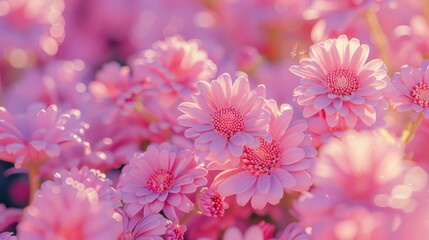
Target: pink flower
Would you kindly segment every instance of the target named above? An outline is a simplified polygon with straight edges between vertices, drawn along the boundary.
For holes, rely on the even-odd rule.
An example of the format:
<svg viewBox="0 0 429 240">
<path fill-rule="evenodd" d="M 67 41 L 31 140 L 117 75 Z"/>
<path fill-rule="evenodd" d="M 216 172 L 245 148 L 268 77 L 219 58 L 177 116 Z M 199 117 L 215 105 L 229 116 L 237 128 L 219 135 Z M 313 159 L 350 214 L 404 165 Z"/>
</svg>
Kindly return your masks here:
<svg viewBox="0 0 429 240">
<path fill-rule="evenodd" d="M 395 74 L 393 79 L 392 84 L 395 90 L 391 96 L 391 103 L 392 107 L 400 112 L 403 112 L 411 110 L 418 113 L 422 113 L 426 119 L 429 118 L 429 61 L 425 61 L 421 63 L 421 68 L 415 68 L 407 65 L 402 67 L 400 72 Z"/>
<path fill-rule="evenodd" d="M 167 226 L 167 231 L 165 235 L 163 236 L 165 240 L 184 240 L 184 235 L 187 229 L 185 225 L 181 225 L 177 222 L 176 221 L 172 222 L 170 220 L 170 222 Z"/>
<path fill-rule="evenodd" d="M 58 185 L 65 184 L 76 186 L 81 185 L 85 188 L 91 188 L 97 191 L 98 196 L 99 200 L 117 201 L 119 205 L 119 198 L 115 190 L 112 186 L 113 184 L 111 180 L 106 178 L 105 174 L 96 169 L 90 169 L 86 166 L 79 169 L 73 168 L 70 170 L 62 170 L 56 173 L 54 180 Z"/>
<path fill-rule="evenodd" d="M 21 209 L 11 208 L 6 208 L 6 206 L 2 204 L 0 204 L 0 232 L 5 230 L 11 225 L 19 221 L 21 217 Z"/>
<path fill-rule="evenodd" d="M 394 139 L 390 139 L 376 131 L 366 131 L 356 132 L 351 130 L 344 133 L 341 139 L 332 139 L 320 149 L 319 158 L 314 169 L 315 179 L 315 187 L 310 194 L 304 194 L 294 205 L 303 226 L 308 226 L 312 228 L 312 235 L 316 239 L 390 239 L 385 237 L 390 235 L 398 226 L 394 222 L 394 216 L 398 219 L 403 219 L 404 215 L 413 211 L 417 203 L 413 198 L 413 192 L 422 191 L 422 187 L 416 188 L 417 181 L 408 180 L 404 175 L 407 169 L 403 157 L 404 153 L 402 144 Z"/>
<path fill-rule="evenodd" d="M 13 116 L 4 108 L 0 108 L 0 155 L 1 159 L 14 163 L 16 168 L 38 166 L 49 160 L 59 155 L 63 144 L 77 142 L 84 145 L 85 143 L 81 140 L 80 136 L 87 127 L 85 123 L 80 120 L 80 112 L 74 108 L 61 114 L 56 105 L 52 105 L 46 108 L 42 105 L 36 104 L 32 104 L 28 109 L 26 113 Z"/>
<path fill-rule="evenodd" d="M 207 175 L 207 170 L 198 164 L 189 150 L 179 150 L 173 145 L 166 143 L 160 145 L 151 144 L 143 154 L 136 154 L 125 167 L 122 171 L 118 185 L 120 193 L 122 194 L 124 205 L 124 209 L 127 215 L 132 217 L 143 209 L 145 215 L 152 213 L 157 213 L 162 210 L 169 219 L 176 220 L 177 218 L 175 210 L 177 209 L 183 212 L 190 212 L 193 208 L 193 204 L 187 196 L 187 194 L 196 192 L 197 188 L 206 184 L 207 182 L 205 175 Z"/>
<path fill-rule="evenodd" d="M 169 225 L 170 221 L 165 218 L 160 214 L 156 213 L 146 216 L 141 215 L 143 214 L 138 214 L 131 218 L 130 218 L 121 210 L 117 210 L 121 215 L 123 219 L 123 232 L 121 236 L 118 240 L 161 240 L 165 239 L 162 237 L 167 231 L 167 226 Z"/>
<path fill-rule="evenodd" d="M 22 221 L 18 224 L 18 239 L 67 239 L 92 240 L 117 239 L 120 235 L 122 230 L 120 214 L 114 212 L 112 205 L 107 202 L 99 201 L 97 192 L 91 188 L 82 188 L 78 185 L 68 184 L 57 185 L 50 181 L 43 183 L 40 190 L 37 191 L 34 199 L 31 205 L 24 210 Z"/>
<path fill-rule="evenodd" d="M 272 140 L 259 138 L 260 143 L 260 147 L 253 147 L 245 146 L 238 165 L 225 170 L 216 176 L 212 186 L 217 187 L 220 194 L 226 197 L 233 195 L 237 195 L 237 203 L 242 207 L 250 200 L 253 208 L 258 209 L 262 209 L 269 203 L 274 205 L 278 204 L 285 191 L 306 191 L 313 182 L 308 172 L 316 154 L 316 150 L 312 147 L 309 135 L 303 134 L 308 125 L 305 122 L 291 123 L 293 112 L 292 108 L 288 105 L 282 105 L 279 111 L 275 101 L 271 100 L 266 103 L 271 112 L 271 120 L 268 131 Z"/>
<path fill-rule="evenodd" d="M 336 127 L 343 119 L 349 128 L 354 128 L 358 122 L 362 122 L 367 126 L 371 126 L 375 124 L 377 120 L 381 121 L 380 115 L 377 118 L 377 111 L 384 109 L 387 105 L 383 98 L 383 90 L 386 86 L 386 69 L 381 60 L 375 59 L 366 63 L 369 52 L 368 46 L 364 44 L 360 44 L 359 40 L 353 38 L 349 40 L 344 34 L 335 39 L 331 39 L 312 45 L 309 50 L 310 58 L 301 60 L 300 65 L 294 65 L 289 69 L 295 74 L 301 78 L 301 85 L 295 89 L 294 93 L 297 97 L 297 102 L 304 107 L 303 114 L 305 118 L 320 114 L 325 118 L 329 127 Z"/>
<path fill-rule="evenodd" d="M 15 236 L 14 237 L 12 232 L 2 232 L 4 233 L 0 233 L 0 240 L 17 240 L 17 239 Z"/>
<path fill-rule="evenodd" d="M 310 238 L 310 236 L 308 235 L 300 224 L 296 222 L 295 222 L 287 225 L 285 229 L 284 229 L 279 233 L 277 235 L 276 239 L 281 240 L 309 240 Z"/>
<path fill-rule="evenodd" d="M 224 201 L 224 197 L 220 195 L 216 189 L 208 188 L 203 188 L 197 197 L 197 201 L 199 210 L 201 211 L 203 215 L 210 217 L 215 217 L 213 218 L 221 217 L 224 215 L 224 211 L 228 208 L 228 204 Z"/>
<path fill-rule="evenodd" d="M 229 74 L 222 74 L 215 80 L 210 83 L 206 82 L 199 82 L 197 86 L 199 92 L 192 96 L 193 102 L 184 102 L 179 105 L 179 110 L 185 113 L 178 118 L 179 124 L 188 128 L 185 132 L 185 136 L 189 138 L 195 139 L 195 150 L 201 153 L 202 160 L 208 155 L 209 160 L 224 163 L 230 158 L 236 166 L 238 158 L 243 154 L 243 146 L 247 145 L 254 147 L 258 146 L 258 137 L 266 135 L 266 128 L 269 121 L 269 115 L 268 111 L 264 109 L 265 101 L 256 91 L 250 89 L 248 80 L 244 77 L 238 77 L 233 83 Z"/>
<path fill-rule="evenodd" d="M 223 239 L 226 240 L 265 240 L 263 230 L 257 225 L 251 225 L 244 233 L 244 234 L 236 227 L 231 227 L 226 230 Z"/>
</svg>

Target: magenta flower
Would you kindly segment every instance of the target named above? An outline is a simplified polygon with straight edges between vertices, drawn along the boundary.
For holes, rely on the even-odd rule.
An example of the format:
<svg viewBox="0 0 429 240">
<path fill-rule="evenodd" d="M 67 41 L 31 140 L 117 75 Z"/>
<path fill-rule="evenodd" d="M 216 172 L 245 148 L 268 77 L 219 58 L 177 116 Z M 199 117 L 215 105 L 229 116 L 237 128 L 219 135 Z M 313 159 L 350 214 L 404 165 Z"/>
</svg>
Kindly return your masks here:
<svg viewBox="0 0 429 240">
<path fill-rule="evenodd" d="M 263 231 L 260 226 L 256 225 L 251 225 L 244 233 L 244 234 L 236 227 L 229 227 L 225 232 L 223 239 L 226 240 L 265 240 Z"/>
<path fill-rule="evenodd" d="M 25 114 L 20 114 L 13 116 L 4 108 L 0 108 L 0 158 L 6 161 L 14 163 L 16 168 L 38 166 L 48 160 L 58 156 L 60 154 L 62 145 L 71 142 L 77 142 L 83 145 L 85 144 L 80 138 L 87 126 L 84 122 L 80 121 L 80 112 L 74 108 L 61 114 L 56 105 L 52 105 L 46 108 L 42 105 L 36 104 L 32 104 Z"/>
<path fill-rule="evenodd" d="M 335 39 L 331 39 L 312 45 L 309 50 L 310 58 L 301 60 L 300 65 L 294 65 L 289 69 L 295 74 L 301 78 L 301 85 L 295 89 L 294 94 L 297 98 L 297 102 L 304 107 L 303 112 L 304 117 L 306 118 L 319 114 L 325 118 L 329 127 L 336 127 L 343 119 L 349 128 L 354 128 L 358 122 L 362 122 L 367 126 L 371 126 L 375 124 L 377 120 L 381 121 L 379 116 L 377 119 L 377 111 L 384 109 L 387 105 L 383 98 L 383 90 L 386 86 L 386 69 L 381 60 L 378 58 L 366 63 L 369 52 L 369 47 L 364 44 L 360 44 L 359 40 L 353 38 L 349 40 L 344 34 Z"/>
<path fill-rule="evenodd" d="M 197 163 L 190 151 L 186 150 L 179 150 L 173 145 L 166 143 L 160 145 L 151 144 L 143 154 L 136 154 L 125 167 L 122 172 L 118 185 L 120 193 L 123 198 L 125 212 L 129 216 L 134 216 L 142 209 L 145 215 L 152 213 L 157 213 L 162 210 L 169 219 L 176 220 L 176 209 L 186 213 L 193 209 L 193 204 L 187 196 L 187 194 L 196 192 L 197 188 L 206 184 L 206 180 L 207 170 Z"/>
<path fill-rule="evenodd" d="M 228 203 L 224 201 L 224 197 L 220 195 L 216 189 L 208 188 L 203 188 L 197 196 L 198 209 L 200 210 L 203 215 L 210 217 L 215 217 L 213 218 L 221 217 L 224 215 L 224 211 L 228 208 Z"/>
<path fill-rule="evenodd" d="M 184 235 L 187 229 L 185 225 L 181 225 L 177 222 L 176 221 L 172 222 L 170 220 L 170 222 L 167 226 L 167 231 L 165 235 L 163 236 L 165 240 L 184 240 Z"/>
<path fill-rule="evenodd" d="M 199 92 L 193 95 L 193 101 L 181 103 L 178 109 L 184 113 L 178 119 L 178 123 L 188 128 L 185 132 L 185 136 L 189 138 L 195 139 L 195 150 L 199 152 L 204 160 L 207 155 L 209 160 L 224 163 L 229 159 L 233 160 L 233 165 L 236 165 L 238 159 L 242 154 L 244 145 L 255 147 L 259 145 L 258 137 L 266 135 L 266 128 L 269 121 L 269 112 L 264 107 L 266 100 L 255 91 L 250 89 L 248 80 L 244 77 L 239 77 L 233 82 L 229 74 L 222 74 L 215 80 L 210 83 L 206 82 L 200 82 L 197 86 Z"/>
<path fill-rule="evenodd" d="M 271 120 L 268 131 L 272 139 L 268 140 L 264 138 L 260 138 L 260 146 L 255 148 L 245 146 L 238 165 L 225 170 L 216 176 L 212 186 L 217 187 L 219 193 L 226 197 L 233 195 L 237 195 L 237 202 L 240 206 L 244 206 L 250 199 L 253 208 L 258 209 L 262 209 L 269 203 L 274 205 L 278 204 L 285 191 L 305 191 L 310 187 L 312 180 L 308 172 L 316 154 L 316 150 L 312 147 L 309 135 L 303 134 L 308 124 L 301 122 L 291 124 L 293 112 L 292 108 L 288 105 L 282 105 L 280 111 L 275 101 L 271 100 L 266 104 L 272 113 Z"/>
<path fill-rule="evenodd" d="M 31 205 L 24 210 L 22 221 L 18 225 L 18 239 L 65 239 L 94 240 L 117 239 L 120 235 L 122 230 L 120 214 L 115 213 L 111 203 L 98 200 L 97 192 L 91 188 L 82 188 L 78 185 L 68 184 L 57 185 L 50 181 L 43 183 L 40 190 L 37 191 L 34 199 Z"/>
<path fill-rule="evenodd" d="M 119 199 L 115 190 L 112 186 L 113 184 L 111 180 L 106 178 L 105 174 L 96 169 L 90 169 L 86 166 L 79 169 L 73 168 L 70 170 L 64 170 L 57 172 L 54 176 L 54 181 L 59 185 L 63 184 L 68 185 L 80 186 L 86 188 L 91 188 L 97 191 L 98 196 L 99 200 L 113 201 L 117 201 L 120 206 Z"/>
<path fill-rule="evenodd" d="M 146 216 L 141 215 L 143 214 L 138 214 L 131 218 L 128 217 L 122 210 L 118 210 L 121 215 L 123 219 L 123 232 L 121 236 L 118 240 L 161 240 L 165 239 L 162 237 L 167 231 L 167 227 L 171 222 L 160 214 L 156 213 Z"/>
<path fill-rule="evenodd" d="M 412 110 L 418 113 L 422 113 L 427 120 L 429 117 L 429 61 L 423 61 L 421 67 L 422 68 L 415 68 L 407 65 L 402 67 L 400 72 L 395 74 L 392 83 L 393 88 L 396 90 L 392 93 L 390 102 L 393 108 L 401 112 Z"/>
</svg>

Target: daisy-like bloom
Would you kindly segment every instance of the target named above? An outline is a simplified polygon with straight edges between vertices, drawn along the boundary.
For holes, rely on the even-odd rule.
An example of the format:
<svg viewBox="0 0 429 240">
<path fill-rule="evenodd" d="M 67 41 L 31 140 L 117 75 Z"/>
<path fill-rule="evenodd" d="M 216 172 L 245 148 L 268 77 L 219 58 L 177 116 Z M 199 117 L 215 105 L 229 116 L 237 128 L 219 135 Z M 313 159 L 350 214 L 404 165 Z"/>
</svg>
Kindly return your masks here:
<svg viewBox="0 0 429 240">
<path fill-rule="evenodd" d="M 20 220 L 21 216 L 21 209 L 9 208 L 2 204 L 0 204 L 0 232 L 5 230 L 8 227 L 14 223 L 18 222 Z"/>
<path fill-rule="evenodd" d="M 0 233 L 0 240 L 17 240 L 17 239 L 15 236 L 14 237 L 12 232 L 2 232 L 4 233 Z"/>
<path fill-rule="evenodd" d="M 51 105 L 46 108 L 40 104 L 33 104 L 28 109 L 26 113 L 13 116 L 4 108 L 0 108 L 0 159 L 14 163 L 16 168 L 28 168 L 41 165 L 48 160 L 58 156 L 60 154 L 62 145 L 71 142 L 79 143 L 85 145 L 80 137 L 88 126 L 80 120 L 80 110 L 72 109 L 61 114 L 56 105 Z"/>
<path fill-rule="evenodd" d="M 316 154 L 316 150 L 311 144 L 310 136 L 304 133 L 307 127 L 306 122 L 291 123 L 293 112 L 292 108 L 286 104 L 279 109 L 275 100 L 268 100 L 267 107 L 271 112 L 271 121 L 268 129 L 271 139 L 259 138 L 260 143 L 260 147 L 253 147 L 245 146 L 238 165 L 225 170 L 216 176 L 212 186 L 217 188 L 221 195 L 227 197 L 233 195 L 237 196 L 236 200 L 239 205 L 243 206 L 250 200 L 253 208 L 258 209 L 262 209 L 269 203 L 274 205 L 278 204 L 285 191 L 306 191 L 313 182 L 308 172 Z"/>
<path fill-rule="evenodd" d="M 371 126 L 375 124 L 377 120 L 381 121 L 380 115 L 377 118 L 377 112 L 387 107 L 386 102 L 383 97 L 383 91 L 387 84 L 386 68 L 380 59 L 376 59 L 366 62 L 369 54 L 369 47 L 364 44 L 360 44 L 359 40 L 353 38 L 349 40 L 344 34 L 335 39 L 331 39 L 312 45 L 309 50 L 310 58 L 302 59 L 299 65 L 294 65 L 290 69 L 293 73 L 301 78 L 301 84 L 295 89 L 294 94 L 297 98 L 297 104 L 304 106 L 303 113 L 305 118 L 320 114 L 325 118 L 329 127 L 336 127 L 343 119 L 349 128 L 354 128 L 358 122 L 362 122 L 367 126 Z"/>
<path fill-rule="evenodd" d="M 295 222 L 287 225 L 286 228 L 279 233 L 277 234 L 276 239 L 283 240 L 308 240 L 310 239 L 310 235 L 307 234 L 304 229 L 299 223 Z"/>
<path fill-rule="evenodd" d="M 18 239 L 35 239 L 88 240 L 118 239 L 122 231 L 121 216 L 113 210 L 112 204 L 104 201 L 98 201 L 98 194 L 94 189 L 66 184 L 58 185 L 51 181 L 43 183 L 41 189 L 37 191 L 34 199 L 31 205 L 24 210 L 22 220 L 18 225 Z"/>
<path fill-rule="evenodd" d="M 245 145 L 255 147 L 259 145 L 259 137 L 266 135 L 266 128 L 269 121 L 269 113 L 264 107 L 266 100 L 254 90 L 250 90 L 249 82 L 245 77 L 240 76 L 233 82 L 230 75 L 225 73 L 221 75 L 210 83 L 206 82 L 199 82 L 197 86 L 199 92 L 192 96 L 193 102 L 184 102 L 179 105 L 179 110 L 185 113 L 178 118 L 179 124 L 188 128 L 185 132 L 185 136 L 195 140 L 195 150 L 199 152 L 202 157 L 220 163 L 225 163 L 228 159 L 232 159 L 232 165 L 236 165 Z"/>
<path fill-rule="evenodd" d="M 184 235 L 187 229 L 185 225 L 179 225 L 178 222 L 174 221 L 173 223 L 171 220 L 167 226 L 167 231 L 165 235 L 163 236 L 165 240 L 184 240 Z"/>
<path fill-rule="evenodd" d="M 151 144 L 143 154 L 137 154 L 131 159 L 129 164 L 124 167 L 118 183 L 119 191 L 123 199 L 125 213 L 131 217 L 135 216 L 139 211 L 143 210 L 145 216 L 151 213 L 157 213 L 162 210 L 169 219 L 176 220 L 176 209 L 186 213 L 193 209 L 193 203 L 186 195 L 196 192 L 197 188 L 206 184 L 206 180 L 207 170 L 198 164 L 189 150 L 180 150 L 166 142 L 160 145 Z"/>
<path fill-rule="evenodd" d="M 425 119 L 429 119 L 429 61 L 423 61 L 420 68 L 411 67 L 407 65 L 402 67 L 400 72 L 395 73 L 393 78 L 392 85 L 395 90 L 391 95 L 391 100 L 390 102 L 393 108 L 401 112 L 412 110 L 418 113 L 422 113 Z"/>
<path fill-rule="evenodd" d="M 122 210 L 117 210 L 121 215 L 123 219 L 123 232 L 121 236 L 118 240 L 161 240 L 165 239 L 162 237 L 167 231 L 167 227 L 171 222 L 160 214 L 156 213 L 146 216 L 142 216 L 141 212 L 133 217 L 129 218 Z"/>
<path fill-rule="evenodd" d="M 76 186 L 81 185 L 85 188 L 92 188 L 97 191 L 98 196 L 100 200 L 106 200 L 108 201 L 117 200 L 119 205 L 119 200 L 117 194 L 115 190 L 112 186 L 113 184 L 111 180 L 106 178 L 105 174 L 96 169 L 91 169 L 84 165 L 81 169 L 73 168 L 70 170 L 64 170 L 57 172 L 54 176 L 54 180 L 58 185 L 65 184 Z"/>
<path fill-rule="evenodd" d="M 224 215 L 224 211 L 228 208 L 228 203 L 224 202 L 224 197 L 220 195 L 216 189 L 208 188 L 202 188 L 197 197 L 198 208 L 202 213 L 204 215 L 210 217 L 215 217 L 213 218 L 221 217 Z"/>
<path fill-rule="evenodd" d="M 404 153 L 402 144 L 396 140 L 389 139 L 377 131 L 365 131 L 357 132 L 349 130 L 343 134 L 342 139 L 333 139 L 322 147 L 319 153 L 319 158 L 314 168 L 315 180 L 315 189 L 309 194 L 303 195 L 299 200 L 295 202 L 294 207 L 303 226 L 308 226 L 312 228 L 312 235 L 316 239 L 366 239 L 370 236 L 387 236 L 398 227 L 394 222 L 394 216 L 402 221 L 405 213 L 412 212 L 416 206 L 416 202 L 413 198 L 413 193 L 422 190 L 416 188 L 417 181 L 406 181 L 407 177 L 404 177 L 406 166 L 403 159 Z M 389 238 L 373 237 L 376 239 L 391 239 Z M 367 236 L 362 238 L 357 236 Z"/>
</svg>

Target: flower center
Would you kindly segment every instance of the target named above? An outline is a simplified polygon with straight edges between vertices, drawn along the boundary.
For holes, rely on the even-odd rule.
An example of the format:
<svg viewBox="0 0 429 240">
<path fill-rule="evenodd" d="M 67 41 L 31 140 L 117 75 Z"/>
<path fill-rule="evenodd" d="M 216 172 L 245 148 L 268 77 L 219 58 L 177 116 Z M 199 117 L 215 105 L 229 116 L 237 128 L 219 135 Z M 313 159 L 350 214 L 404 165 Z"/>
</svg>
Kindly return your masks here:
<svg viewBox="0 0 429 240">
<path fill-rule="evenodd" d="M 331 93 L 335 94 L 336 95 L 342 95 L 340 96 L 350 95 L 358 89 L 359 85 L 359 83 L 357 75 L 353 72 L 349 70 L 345 69 L 335 69 L 326 76 L 325 80 Z"/>
<path fill-rule="evenodd" d="M 219 193 L 215 193 L 214 195 L 210 197 L 211 202 L 212 204 L 210 210 L 211 215 L 214 216 L 219 216 L 223 215 L 223 201 Z"/>
<path fill-rule="evenodd" d="M 155 192 L 161 192 L 165 191 L 171 187 L 173 181 L 173 177 L 171 173 L 162 169 L 155 171 L 154 173 L 146 182 L 147 188 Z"/>
<path fill-rule="evenodd" d="M 421 82 L 416 85 L 415 85 L 411 91 L 411 96 L 414 100 L 414 104 L 415 103 L 423 107 L 428 107 L 429 105 L 429 87 L 426 83 L 422 82 Z"/>
<path fill-rule="evenodd" d="M 241 159 L 244 163 L 243 168 L 247 170 L 250 174 L 254 176 L 258 176 L 271 175 L 274 169 L 278 168 L 280 165 L 280 149 L 278 144 L 274 141 L 269 143 L 264 139 L 260 137 L 260 146 L 254 149 L 244 146 L 244 150 Z"/>
<path fill-rule="evenodd" d="M 214 113 L 212 121 L 212 125 L 215 131 L 222 135 L 223 136 L 229 138 L 240 132 L 244 130 L 244 118 L 241 114 L 236 108 L 232 107 L 226 107 L 228 108 L 223 108 L 219 109 Z"/>
</svg>

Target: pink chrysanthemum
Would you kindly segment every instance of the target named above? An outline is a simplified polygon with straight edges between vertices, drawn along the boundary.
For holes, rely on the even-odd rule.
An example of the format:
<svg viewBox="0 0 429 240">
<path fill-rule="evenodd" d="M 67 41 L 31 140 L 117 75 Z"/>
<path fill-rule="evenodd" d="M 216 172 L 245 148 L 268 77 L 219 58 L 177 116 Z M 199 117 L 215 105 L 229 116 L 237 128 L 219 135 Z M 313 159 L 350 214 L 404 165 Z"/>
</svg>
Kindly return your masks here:
<svg viewBox="0 0 429 240">
<path fill-rule="evenodd" d="M 100 200 L 114 201 L 118 201 L 119 205 L 119 198 L 115 190 L 112 186 L 113 184 L 111 180 L 106 178 L 105 174 L 96 169 L 90 169 L 86 166 L 79 169 L 73 168 L 70 170 L 63 170 L 55 174 L 54 180 L 58 185 L 65 184 L 76 186 L 83 184 L 83 188 L 93 188 L 97 193 Z"/>
<path fill-rule="evenodd" d="M 6 206 L 0 203 L 0 232 L 5 230 L 11 225 L 19 221 L 21 217 L 21 209 L 11 208 L 6 208 Z"/>
<path fill-rule="evenodd" d="M 189 138 L 195 139 L 195 149 L 202 154 L 202 158 L 208 155 L 208 159 L 223 163 L 229 159 L 233 159 L 233 165 L 236 165 L 238 158 L 243 154 L 243 146 L 247 145 L 254 147 L 259 145 L 258 137 L 266 135 L 266 128 L 269 121 L 269 112 L 264 107 L 266 100 L 255 91 L 250 89 L 248 80 L 244 77 L 239 77 L 233 82 L 229 74 L 224 73 L 210 83 L 206 82 L 200 82 L 197 86 L 199 92 L 193 95 L 193 102 L 185 102 L 179 105 L 179 110 L 185 113 L 178 118 L 178 123 L 188 128 L 185 132 L 185 136 Z"/>
<path fill-rule="evenodd" d="M 17 239 L 15 236 L 14 237 L 12 232 L 2 232 L 4 233 L 0 233 L 0 240 L 17 240 Z"/>
<path fill-rule="evenodd" d="M 304 229 L 299 223 L 295 222 L 287 225 L 285 229 L 283 230 L 278 234 L 277 235 L 276 239 L 281 240 L 308 240 L 310 239 L 310 235 L 307 234 Z"/>
<path fill-rule="evenodd" d="M 221 217 L 224 215 L 224 211 L 228 208 L 228 203 L 224 202 L 224 197 L 220 195 L 216 189 L 208 188 L 203 188 L 197 196 L 197 201 L 199 210 L 201 211 L 203 215 L 210 217 Z"/>
<path fill-rule="evenodd" d="M 385 136 L 378 132 L 361 131 L 363 132 L 348 131 L 343 134 L 342 139 L 333 139 L 322 147 L 319 153 L 319 159 L 314 169 L 315 177 L 315 187 L 310 194 L 304 196 L 293 205 L 303 225 L 312 227 L 312 234 L 315 239 L 345 239 L 368 239 L 368 237 L 361 238 L 357 236 L 374 236 L 374 239 L 391 239 L 376 236 L 389 236 L 396 228 L 393 216 L 401 220 L 404 214 L 414 211 L 417 203 L 413 198 L 413 192 L 421 191 L 414 186 L 418 181 L 411 184 L 404 175 L 406 167 L 403 157 L 403 147 L 399 141 L 392 141 Z"/>
<path fill-rule="evenodd" d="M 187 229 L 188 228 L 184 225 L 177 224 L 179 223 L 177 221 L 173 222 L 169 221 L 171 222 L 167 225 L 167 231 L 165 235 L 163 236 L 165 240 L 185 240 L 184 235 Z"/>
<path fill-rule="evenodd" d="M 427 120 L 429 117 L 429 61 L 422 62 L 421 68 L 415 68 L 407 65 L 402 67 L 400 72 L 395 74 L 393 78 L 392 85 L 396 91 L 392 92 L 391 98 L 390 102 L 393 108 L 401 112 L 412 110 L 418 113 L 422 113 Z"/>
<path fill-rule="evenodd" d="M 118 240 L 164 240 L 163 236 L 167 231 L 167 227 L 171 222 L 160 214 L 156 213 L 146 216 L 141 215 L 143 214 L 138 214 L 131 218 L 128 217 L 122 210 L 118 210 L 121 215 L 123 219 L 123 232 L 121 236 Z"/>
<path fill-rule="evenodd" d="M 349 40 L 344 34 L 335 39 L 331 39 L 312 45 L 309 50 L 310 58 L 301 60 L 300 65 L 294 65 L 289 69 L 295 74 L 301 78 L 301 85 L 295 89 L 294 94 L 297 98 L 297 102 L 304 107 L 303 112 L 304 117 L 307 118 L 320 113 L 326 120 L 329 127 L 336 127 L 343 119 L 349 128 L 354 128 L 358 122 L 362 122 L 368 126 L 373 126 L 380 117 L 377 118 L 377 110 L 384 109 L 387 105 L 383 98 L 383 94 L 382 90 L 386 87 L 386 82 L 387 76 L 385 67 L 380 59 L 375 59 L 366 63 L 369 52 L 369 47 L 364 44 L 360 44 L 359 40 L 353 38 Z"/>
<path fill-rule="evenodd" d="M 274 204 L 278 204 L 285 191 L 293 190 L 298 191 L 306 191 L 310 186 L 312 181 L 308 171 L 312 165 L 313 160 L 316 153 L 315 148 L 311 146 L 311 140 L 309 135 L 303 134 L 308 125 L 304 122 L 299 122 L 295 124 L 291 124 L 293 112 L 292 108 L 288 105 L 282 105 L 280 111 L 275 101 L 271 100 L 266 104 L 272 113 L 271 120 L 268 131 L 272 139 L 259 138 L 260 146 L 255 148 L 245 146 L 239 162 L 238 166 L 229 168 L 216 176 L 213 184 L 223 196 L 237 195 L 237 203 L 241 206 L 246 204 L 250 199 L 253 208 L 258 209 L 263 209 L 267 203 Z"/>
<path fill-rule="evenodd" d="M 43 239 L 94 240 L 117 239 L 120 235 L 122 230 L 120 214 L 114 212 L 112 205 L 103 201 L 98 201 L 98 196 L 96 191 L 91 188 L 83 188 L 67 184 L 57 185 L 50 181 L 43 184 L 40 190 L 37 191 L 34 199 L 31 205 L 24 210 L 23 219 L 18 226 L 18 239 Z"/>
<path fill-rule="evenodd" d="M 74 142 L 85 144 L 81 139 L 80 136 L 87 127 L 85 123 L 80 120 L 80 111 L 73 109 L 61 114 L 55 104 L 45 108 L 37 103 L 29 107 L 28 111 L 24 114 L 13 116 L 4 108 L 0 108 L 0 158 L 7 161 L 14 163 L 16 168 L 37 166 L 52 158 L 56 157 L 60 154 L 62 145 L 67 143 Z"/>
<path fill-rule="evenodd" d="M 125 205 L 124 209 L 128 216 L 133 216 L 143 209 L 145 215 L 152 213 L 157 213 L 162 210 L 169 219 L 176 220 L 177 218 L 175 210 L 177 209 L 183 212 L 190 212 L 193 208 L 193 204 L 186 195 L 195 192 L 197 188 L 206 184 L 206 180 L 207 170 L 197 163 L 190 151 L 186 150 L 179 150 L 173 145 L 166 143 L 160 145 L 150 144 L 145 153 L 135 155 L 125 167 L 122 172 L 118 185 Z"/>
</svg>

